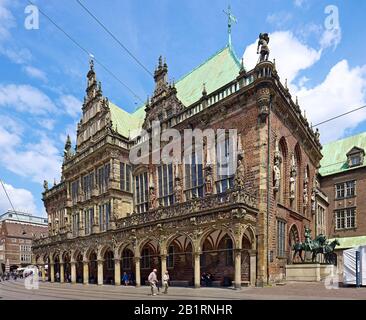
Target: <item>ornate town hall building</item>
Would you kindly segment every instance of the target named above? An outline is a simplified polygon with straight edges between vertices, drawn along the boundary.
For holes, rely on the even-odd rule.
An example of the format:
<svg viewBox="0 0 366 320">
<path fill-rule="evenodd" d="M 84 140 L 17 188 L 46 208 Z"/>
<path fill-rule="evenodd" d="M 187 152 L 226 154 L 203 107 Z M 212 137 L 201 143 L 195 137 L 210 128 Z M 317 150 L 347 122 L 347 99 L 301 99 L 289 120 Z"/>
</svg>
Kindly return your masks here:
<svg viewBox="0 0 366 320">
<path fill-rule="evenodd" d="M 317 171 L 321 157 L 319 134 L 311 129 L 297 102 L 293 101 L 287 87 L 280 82 L 275 63 L 262 59 L 253 70 L 246 70 L 229 45 L 175 83 L 168 82 L 168 65 L 160 58 L 155 73 L 155 90 L 144 106 L 131 115 L 112 103 L 104 96 L 91 61 L 81 119 L 77 129 L 77 142 L 74 150 L 68 138 L 65 147 L 61 182 L 49 189 L 46 182 L 43 199 L 49 218 L 49 237 L 34 241 L 33 250 L 35 262 L 40 266 L 48 265 L 49 281 L 65 281 L 104 284 L 121 284 L 122 273 L 133 274 L 137 285 L 144 284 L 151 269 L 156 267 L 160 274 L 168 270 L 173 284 L 199 287 L 202 272 L 212 273 L 215 285 L 256 285 L 283 280 L 293 241 L 301 240 L 305 225 L 315 230 L 314 218 L 317 193 Z M 188 164 L 132 164 L 128 158 L 132 147 L 144 142 L 141 137 L 132 133 L 142 128 L 150 133 L 153 120 L 159 120 L 162 128 L 174 128 L 181 132 L 185 129 L 238 129 L 236 174 L 223 175 L 207 161 L 207 142 L 202 149 L 193 148 Z"/>
</svg>

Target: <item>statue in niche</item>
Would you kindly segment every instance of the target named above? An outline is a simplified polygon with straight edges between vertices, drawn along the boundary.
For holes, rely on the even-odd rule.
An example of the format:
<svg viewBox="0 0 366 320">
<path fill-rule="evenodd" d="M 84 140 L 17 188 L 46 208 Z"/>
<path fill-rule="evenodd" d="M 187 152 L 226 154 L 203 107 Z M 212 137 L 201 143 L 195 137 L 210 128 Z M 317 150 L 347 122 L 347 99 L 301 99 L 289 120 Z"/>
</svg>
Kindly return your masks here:
<svg viewBox="0 0 366 320">
<path fill-rule="evenodd" d="M 43 185 L 44 191 L 48 191 L 48 183 L 45 179 Z"/>
<path fill-rule="evenodd" d="M 205 193 L 208 194 L 212 194 L 213 190 L 213 186 L 212 171 L 212 167 L 211 165 L 207 165 L 205 169 Z"/>
<path fill-rule="evenodd" d="M 296 177 L 297 173 L 295 157 L 294 153 L 292 153 L 291 167 L 290 176 L 290 198 L 291 200 L 295 199 L 296 185 Z"/>
<path fill-rule="evenodd" d="M 183 198 L 182 191 L 183 190 L 181 184 L 180 178 L 177 176 L 175 177 L 175 181 L 174 192 L 175 202 L 180 203 L 178 202 L 182 202 Z"/>
<path fill-rule="evenodd" d="M 240 188 L 244 187 L 245 179 L 245 170 L 243 162 L 243 157 L 240 155 L 238 155 L 237 165 L 235 177 L 234 184 L 235 182 L 235 187 Z"/>
<path fill-rule="evenodd" d="M 156 199 L 156 195 L 154 186 L 150 186 L 149 189 L 149 209 L 154 209 L 155 207 Z"/>
<path fill-rule="evenodd" d="M 275 144 L 274 165 L 273 171 L 274 173 L 274 190 L 276 193 L 279 189 L 280 188 L 281 172 L 280 166 L 282 161 L 281 154 L 279 150 L 279 147 L 277 138 L 276 137 Z"/>
<path fill-rule="evenodd" d="M 306 207 L 308 203 L 308 197 L 309 199 L 308 190 L 308 178 L 307 169 L 305 168 L 304 184 L 303 193 L 303 206 Z"/>
</svg>

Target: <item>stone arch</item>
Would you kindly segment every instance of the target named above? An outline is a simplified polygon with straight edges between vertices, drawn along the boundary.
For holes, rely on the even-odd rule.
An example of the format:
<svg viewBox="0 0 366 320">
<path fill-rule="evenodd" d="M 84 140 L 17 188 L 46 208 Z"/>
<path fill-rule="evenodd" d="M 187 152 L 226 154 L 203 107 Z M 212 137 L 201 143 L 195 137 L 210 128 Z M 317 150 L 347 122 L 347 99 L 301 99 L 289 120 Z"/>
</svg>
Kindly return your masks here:
<svg viewBox="0 0 366 320">
<path fill-rule="evenodd" d="M 75 262 L 76 274 L 76 282 L 79 283 L 83 283 L 84 279 L 83 269 L 83 265 L 84 257 L 83 253 L 80 249 L 76 249 L 72 254 L 72 261 Z"/>
<path fill-rule="evenodd" d="M 64 281 L 67 282 L 71 282 L 71 262 L 72 256 L 70 252 L 71 251 L 64 251 L 62 254 L 62 261 L 64 265 Z"/>
<path fill-rule="evenodd" d="M 60 282 L 60 266 L 61 256 L 59 251 L 55 251 L 52 255 L 52 260 L 54 264 L 54 268 L 55 282 Z"/>
<path fill-rule="evenodd" d="M 165 243 L 166 247 L 167 261 L 167 269 L 172 280 L 188 281 L 189 285 L 193 285 L 194 283 L 194 242 L 192 238 L 188 235 L 183 233 L 176 233 L 168 238 Z"/>
<path fill-rule="evenodd" d="M 85 251 L 84 260 L 88 262 L 88 267 L 89 271 L 88 275 L 89 277 L 88 282 L 91 284 L 97 284 L 98 274 L 98 249 L 95 247 L 90 247 Z"/>
<path fill-rule="evenodd" d="M 244 230 L 243 233 L 242 238 L 245 237 L 247 238 L 250 243 L 251 250 L 256 250 L 256 234 L 254 229 L 251 225 L 247 225 Z"/>
<path fill-rule="evenodd" d="M 287 142 L 285 137 L 281 137 L 279 141 L 279 150 L 281 159 L 280 164 L 280 175 L 279 196 L 279 202 L 285 204 L 286 200 L 287 188 L 288 175 L 289 173 L 287 168 L 289 168 L 288 161 L 288 147 Z"/>
<path fill-rule="evenodd" d="M 234 252 L 236 245 L 235 237 L 231 231 L 225 228 L 208 228 L 202 235 L 200 240 L 201 246 L 200 264 L 201 270 L 201 274 L 206 273 L 211 274 L 214 281 L 219 281 L 222 286 L 230 286 L 234 278 L 235 273 L 234 260 Z M 202 284 L 205 285 L 210 285 L 210 281 Z"/>
<path fill-rule="evenodd" d="M 299 230 L 297 225 L 295 224 L 297 223 L 293 223 L 289 229 L 288 234 L 288 263 L 291 263 L 292 261 L 292 247 L 293 245 L 301 240 Z"/>
<path fill-rule="evenodd" d="M 139 249 L 139 254 L 141 258 L 140 264 L 141 270 L 141 284 L 145 284 L 147 280 L 148 276 L 152 269 L 157 269 L 159 275 L 159 270 L 161 270 L 160 246 L 158 239 L 154 238 L 145 238 L 138 247 Z"/>
<path fill-rule="evenodd" d="M 301 207 L 302 203 L 303 189 L 303 177 L 302 160 L 301 149 L 299 144 L 298 142 L 295 146 L 294 151 L 296 166 L 296 188 L 295 193 L 296 191 L 295 201 L 295 205 L 294 207 L 298 212 L 302 212 Z"/>
<path fill-rule="evenodd" d="M 122 279 L 124 275 L 125 272 L 128 278 L 128 284 L 133 285 L 135 285 L 135 275 L 136 273 L 134 257 L 135 257 L 135 250 L 132 243 L 125 242 L 120 245 L 118 249 L 118 254 L 120 258 L 121 261 L 120 266 Z"/>
<path fill-rule="evenodd" d="M 215 232 L 221 232 L 221 235 L 226 232 L 233 242 L 234 247 L 236 242 L 235 239 L 235 237 L 232 232 L 232 231 L 227 229 L 223 227 L 213 228 L 215 227 L 210 227 L 206 229 L 205 229 L 201 235 L 198 242 L 201 253 L 202 251 L 204 242 L 208 236 Z M 212 242 L 214 243 L 210 243 L 214 246 L 215 245 L 215 241 Z"/>
<path fill-rule="evenodd" d="M 133 246 L 132 242 L 128 241 L 123 241 L 125 242 L 120 243 L 116 246 L 115 253 L 115 257 L 119 259 L 122 259 L 122 254 L 125 248 L 129 247 L 131 251 L 132 249 L 133 253 L 135 250 Z"/>
</svg>

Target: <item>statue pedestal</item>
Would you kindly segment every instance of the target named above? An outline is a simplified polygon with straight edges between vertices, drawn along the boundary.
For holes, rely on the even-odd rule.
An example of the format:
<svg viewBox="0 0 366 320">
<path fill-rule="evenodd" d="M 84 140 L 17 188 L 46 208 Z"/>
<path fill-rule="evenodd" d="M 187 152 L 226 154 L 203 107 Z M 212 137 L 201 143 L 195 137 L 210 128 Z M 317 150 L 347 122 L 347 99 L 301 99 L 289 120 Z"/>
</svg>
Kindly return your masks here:
<svg viewBox="0 0 366 320">
<path fill-rule="evenodd" d="M 334 265 L 328 265 L 316 263 L 310 263 L 308 264 L 304 263 L 302 264 L 298 264 L 286 265 L 286 280 L 289 281 L 315 282 L 323 281 L 327 276 L 334 274 Z"/>
</svg>

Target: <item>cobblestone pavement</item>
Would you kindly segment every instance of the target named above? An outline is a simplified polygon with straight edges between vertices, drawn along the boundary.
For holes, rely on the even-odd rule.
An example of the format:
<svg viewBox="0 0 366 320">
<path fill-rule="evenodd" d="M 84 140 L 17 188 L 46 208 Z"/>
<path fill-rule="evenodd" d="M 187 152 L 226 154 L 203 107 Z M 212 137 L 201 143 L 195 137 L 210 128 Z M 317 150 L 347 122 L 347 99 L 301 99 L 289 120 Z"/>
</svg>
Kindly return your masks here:
<svg viewBox="0 0 366 320">
<path fill-rule="evenodd" d="M 260 299 L 294 299 L 298 300 L 309 299 L 319 300 L 340 299 L 359 299 L 366 300 L 366 287 L 360 288 L 351 287 L 334 289 L 326 289 L 323 283 L 287 283 L 280 286 L 276 286 L 260 288 L 244 288 L 240 290 L 235 290 L 231 288 L 199 288 L 201 289 L 170 287 L 168 295 L 160 294 L 156 296 L 149 295 L 150 291 L 149 287 L 143 286 L 139 288 L 119 286 L 105 286 L 74 284 L 61 284 L 57 283 L 41 282 L 38 289 L 29 290 L 25 288 L 22 280 L 10 281 L 0 282 L 0 300 L 47 300 L 51 299 L 56 300 L 63 300 L 67 299 L 78 300 L 92 300 L 96 299 L 109 300 L 126 300 L 130 299 L 139 300 L 148 300 L 152 299 L 163 300 L 174 299 L 172 300 L 203 299 L 228 299 L 232 300 L 243 299 L 253 300 Z"/>
</svg>

